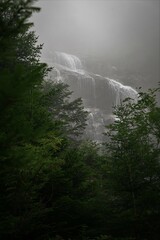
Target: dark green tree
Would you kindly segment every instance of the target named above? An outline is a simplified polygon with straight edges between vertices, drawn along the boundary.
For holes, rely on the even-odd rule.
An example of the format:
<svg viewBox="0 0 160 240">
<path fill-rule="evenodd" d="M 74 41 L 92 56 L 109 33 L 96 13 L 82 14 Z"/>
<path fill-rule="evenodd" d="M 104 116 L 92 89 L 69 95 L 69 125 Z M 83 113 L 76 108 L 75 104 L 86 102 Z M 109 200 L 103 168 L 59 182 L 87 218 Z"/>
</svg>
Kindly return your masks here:
<svg viewBox="0 0 160 240">
<path fill-rule="evenodd" d="M 44 81 L 49 70 L 46 64 L 40 63 L 40 52 L 43 45 L 37 45 L 37 38 L 34 33 L 28 30 L 33 25 L 28 21 L 33 12 L 40 10 L 32 5 L 35 1 L 29 0 L 2 0 L 0 3 L 0 110 L 1 114 L 0 123 L 0 152 L 1 156 L 0 183 L 0 238 L 5 239 L 47 239 L 55 234 L 54 207 L 58 198 L 53 190 L 59 192 L 58 188 L 62 189 L 62 183 L 67 190 L 68 182 L 68 178 L 64 172 L 63 166 L 65 165 L 66 160 L 63 154 L 68 146 L 72 145 L 68 136 L 78 135 L 84 127 L 84 122 L 87 114 L 83 111 L 82 103 L 80 99 L 70 102 L 69 99 L 70 93 L 65 85 L 59 84 L 53 86 L 47 92 Z M 66 197 L 66 189 L 60 196 Z M 51 199 L 53 203 L 50 205 Z"/>
<path fill-rule="evenodd" d="M 44 160 L 46 157 L 46 151 L 51 151 L 56 152 L 61 140 L 55 137 L 53 131 L 54 127 L 46 106 L 45 108 L 41 103 L 42 91 L 42 82 L 48 71 L 46 64 L 40 63 L 39 58 L 40 50 L 42 46 L 37 46 L 37 39 L 33 32 L 29 32 L 29 28 L 33 25 L 28 20 L 32 13 L 40 10 L 32 5 L 36 1 L 28 0 L 2 0 L 0 3 L 0 110 L 1 114 L 0 123 L 0 156 L 1 154 L 0 185 L 0 238 L 5 239 L 23 239 L 28 238 L 28 234 L 32 235 L 34 228 L 38 230 L 43 229 L 42 225 L 44 221 L 42 219 L 46 210 L 41 204 L 41 200 L 37 198 L 36 189 L 39 187 L 35 185 L 37 175 L 44 164 Z"/>
<path fill-rule="evenodd" d="M 126 235 L 134 237 L 137 239 L 157 239 L 159 234 L 158 226 L 160 222 L 160 207 L 159 209 L 160 196 L 159 192 L 160 186 L 160 180 L 159 173 L 160 169 L 159 130 L 159 120 L 160 109 L 156 101 L 156 94 L 159 90 L 159 88 L 151 90 L 145 93 L 140 92 L 137 102 L 130 99 L 127 99 L 113 111 L 116 117 L 115 122 L 108 127 L 108 132 L 107 134 L 110 140 L 106 143 L 106 147 L 108 155 L 107 169 L 109 181 L 108 180 L 115 204 L 117 204 L 117 219 L 119 222 L 119 230 L 117 229 L 121 235 Z"/>
<path fill-rule="evenodd" d="M 50 81 L 46 81 L 45 83 L 44 81 L 44 92 L 43 101 L 45 106 L 48 106 L 48 109 L 52 117 L 55 126 L 60 134 L 64 136 L 68 136 L 71 139 L 75 139 L 80 137 L 84 130 L 86 126 L 87 114 L 88 114 L 84 109 L 83 104 L 81 99 L 79 98 L 73 101 L 70 100 L 72 92 L 69 90 L 69 86 L 67 84 Z"/>
<path fill-rule="evenodd" d="M 64 151 L 60 155 L 57 162 L 58 171 L 53 167 L 46 172 L 42 170 L 42 174 L 46 174 L 50 181 L 42 182 L 42 188 L 40 189 L 40 193 L 43 198 L 43 203 L 52 208 L 52 214 L 49 215 L 48 223 L 54 230 L 49 232 L 50 236 L 60 235 L 65 239 L 71 238 L 72 239 L 80 239 L 85 236 L 83 234 L 87 236 L 95 236 L 100 234 L 102 219 L 101 214 L 103 215 L 104 210 L 102 206 L 98 204 L 102 201 L 98 199 L 101 194 L 101 189 L 100 162 L 101 158 L 98 154 L 97 150 L 98 146 L 89 142 L 84 142 L 78 147 L 69 147 Z M 44 178 L 39 175 L 39 181 L 43 181 Z"/>
<path fill-rule="evenodd" d="M 3 149 L 10 144 L 20 141 L 24 141 L 29 138 L 33 140 L 33 134 L 35 137 L 35 132 L 33 131 L 34 125 L 34 113 L 37 108 L 33 106 L 38 104 L 41 85 L 44 76 L 48 70 L 45 64 L 39 63 L 39 55 L 41 47 L 36 45 L 37 39 L 33 33 L 28 33 L 29 27 L 33 25 L 27 21 L 33 12 L 40 10 L 37 8 L 32 6 L 34 1 L 7 1 L 5 0 L 0 2 L 0 26 L 1 24 L 0 33 L 0 104 L 1 118 L 0 122 L 1 130 L 1 145 Z"/>
</svg>

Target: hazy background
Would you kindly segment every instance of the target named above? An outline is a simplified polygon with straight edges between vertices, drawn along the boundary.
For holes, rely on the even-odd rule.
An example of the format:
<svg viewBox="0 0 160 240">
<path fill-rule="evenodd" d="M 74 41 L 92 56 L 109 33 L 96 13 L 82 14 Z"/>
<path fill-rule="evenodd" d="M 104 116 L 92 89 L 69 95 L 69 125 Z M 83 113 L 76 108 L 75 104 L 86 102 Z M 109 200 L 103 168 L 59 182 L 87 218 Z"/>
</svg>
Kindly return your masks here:
<svg viewBox="0 0 160 240">
<path fill-rule="evenodd" d="M 112 61 L 113 65 L 120 66 L 125 70 L 133 71 L 148 75 L 151 81 L 155 82 L 159 82 L 160 49 L 160 0 L 41 0 L 35 4 L 42 8 L 40 13 L 34 15 L 35 30 L 39 36 L 39 41 L 44 44 L 44 51 L 62 51 L 84 57 L 96 58 L 99 61 Z"/>
</svg>

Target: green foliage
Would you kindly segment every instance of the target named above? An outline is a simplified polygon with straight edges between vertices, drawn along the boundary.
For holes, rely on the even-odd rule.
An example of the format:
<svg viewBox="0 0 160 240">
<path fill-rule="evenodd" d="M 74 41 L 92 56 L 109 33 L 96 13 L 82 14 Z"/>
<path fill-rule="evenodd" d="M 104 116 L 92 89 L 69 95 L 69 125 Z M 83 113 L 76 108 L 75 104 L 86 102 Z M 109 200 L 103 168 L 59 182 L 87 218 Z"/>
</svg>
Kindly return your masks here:
<svg viewBox="0 0 160 240">
<path fill-rule="evenodd" d="M 72 185 L 76 180 L 80 191 L 87 176 L 88 170 L 85 170 L 85 166 L 81 161 L 73 164 L 76 171 L 80 168 L 80 173 L 79 179 L 75 180 L 74 171 L 68 176 L 72 166 L 67 167 L 67 156 L 65 152 L 71 143 L 69 136 L 76 136 L 80 134 L 85 125 L 86 114 L 83 110 L 82 101 L 78 99 L 72 102 L 69 101 L 70 93 L 67 86 L 60 84 L 54 84 L 48 91 L 44 81 L 49 70 L 47 66 L 39 61 L 40 53 L 42 45 L 37 45 L 37 38 L 33 32 L 28 32 L 31 25 L 27 20 L 33 12 L 39 10 L 33 6 L 34 1 L 30 0 L 22 0 L 16 1 L 8 0 L 0 1 L 0 20 L 1 24 L 0 33 L 0 107 L 1 114 L 0 123 L 0 148 L 1 154 L 0 185 L 1 196 L 0 197 L 0 210 L 1 214 L 0 223 L 0 238 L 5 239 L 45 239 L 55 235 L 59 232 L 61 233 L 62 226 L 68 226 L 66 230 L 62 231 L 68 234 L 71 232 L 69 224 L 65 225 L 63 217 L 68 221 L 73 222 L 73 220 L 67 218 L 67 214 L 75 207 L 75 213 L 70 214 L 76 219 L 76 208 L 80 212 L 81 201 Z M 67 211 L 63 214 L 62 207 Z"/>
<path fill-rule="evenodd" d="M 1 193 L 0 200 L 0 210 L 1 214 L 0 223 L 0 238 L 5 239 L 28 239 L 28 235 L 33 237 L 36 231 L 42 233 L 42 229 L 46 229 L 46 225 L 44 219 L 49 210 L 45 208 L 38 197 L 38 190 L 41 186 L 37 183 L 37 179 L 42 170 L 53 165 L 57 165 L 56 160 L 51 159 L 61 147 L 62 139 L 54 135 L 54 126 L 50 115 L 46 106 L 41 103 L 42 95 L 42 83 L 48 71 L 47 65 L 39 62 L 40 51 L 42 46 L 37 46 L 37 39 L 33 32 L 27 32 L 31 25 L 28 20 L 32 13 L 39 9 L 32 6 L 34 2 L 30 0 L 26 1 L 22 0 L 16 1 L 8 0 L 0 1 L 0 21 L 1 25 L 0 30 L 0 109 L 1 113 L 0 124 L 0 151 L 1 155 L 0 184 L 0 189 Z M 45 182 L 45 178 L 42 180 Z"/>
<path fill-rule="evenodd" d="M 43 101 L 45 106 L 48 106 L 48 109 L 51 114 L 54 123 L 58 131 L 58 125 L 59 127 L 59 134 L 67 135 L 69 137 L 74 139 L 82 134 L 84 129 L 86 125 L 87 116 L 87 112 L 84 109 L 82 102 L 83 101 L 79 98 L 73 101 L 70 100 L 71 94 L 73 93 L 69 90 L 69 86 L 63 83 L 52 82 L 46 81 L 43 86 L 44 86 L 44 95 L 42 101 Z"/>
<path fill-rule="evenodd" d="M 160 197 L 159 193 L 160 185 L 160 176 L 159 178 L 160 164 L 159 137 L 159 122 L 158 120 L 160 109 L 157 105 L 156 100 L 156 94 L 160 89 L 156 89 L 150 90 L 146 93 L 140 92 L 139 97 L 137 102 L 134 102 L 127 98 L 119 107 L 115 109 L 114 113 L 116 117 L 116 121 L 108 127 L 108 134 L 110 141 L 106 143 L 106 148 L 109 156 L 107 168 L 110 188 L 114 198 L 115 204 L 119 204 L 119 210 L 117 209 L 118 217 L 121 216 L 121 220 L 126 227 L 129 223 L 133 235 L 136 239 L 140 236 L 149 239 L 157 239 L 159 232 L 156 226 L 160 220 L 159 218 L 160 210 L 159 205 Z"/>
</svg>

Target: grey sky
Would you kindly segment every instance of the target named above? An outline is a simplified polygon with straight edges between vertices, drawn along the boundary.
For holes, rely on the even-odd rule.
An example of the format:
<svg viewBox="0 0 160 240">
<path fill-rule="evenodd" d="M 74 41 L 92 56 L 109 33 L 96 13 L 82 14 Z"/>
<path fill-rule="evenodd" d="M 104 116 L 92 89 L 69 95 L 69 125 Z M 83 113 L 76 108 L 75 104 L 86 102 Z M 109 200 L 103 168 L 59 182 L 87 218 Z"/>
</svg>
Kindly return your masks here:
<svg viewBox="0 0 160 240">
<path fill-rule="evenodd" d="M 160 23 L 160 0 L 42 0 L 37 3 L 42 9 L 39 14 L 35 14 L 34 19 L 36 32 L 40 36 L 39 41 L 45 44 L 45 49 L 50 50 L 56 50 L 74 54 L 87 55 L 108 56 L 116 59 L 120 59 L 136 66 L 150 63 L 159 64 L 160 44 L 160 31 L 159 27 Z"/>
</svg>

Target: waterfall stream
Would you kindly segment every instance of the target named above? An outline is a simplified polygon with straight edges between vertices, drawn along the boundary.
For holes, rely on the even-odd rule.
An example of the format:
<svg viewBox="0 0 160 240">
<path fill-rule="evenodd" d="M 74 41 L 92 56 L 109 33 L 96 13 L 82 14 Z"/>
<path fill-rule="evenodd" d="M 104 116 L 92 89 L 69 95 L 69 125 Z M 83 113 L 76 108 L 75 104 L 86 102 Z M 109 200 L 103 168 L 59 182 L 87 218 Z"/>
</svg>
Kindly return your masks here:
<svg viewBox="0 0 160 240">
<path fill-rule="evenodd" d="M 90 139 L 98 141 L 102 141 L 104 131 L 105 127 L 104 126 L 114 121 L 113 114 L 112 115 L 113 106 L 118 105 L 126 98 L 130 98 L 136 101 L 138 94 L 136 90 L 130 86 L 126 86 L 121 83 L 117 80 L 106 77 L 96 74 L 90 73 L 85 70 L 84 69 L 80 59 L 76 56 L 65 53 L 59 52 L 55 52 L 49 62 L 52 62 L 55 67 L 53 71 L 54 79 L 56 78 L 57 81 L 62 81 L 68 84 L 73 92 L 73 99 L 81 97 L 83 101 L 85 109 L 89 112 L 88 119 L 88 124 L 85 135 Z"/>
<path fill-rule="evenodd" d="M 66 67 L 71 70 L 76 71 L 82 70 L 83 68 L 82 69 L 82 64 L 80 60 L 77 56 L 72 55 L 62 52 L 56 52 L 54 56 L 54 62 L 58 64 Z"/>
</svg>

